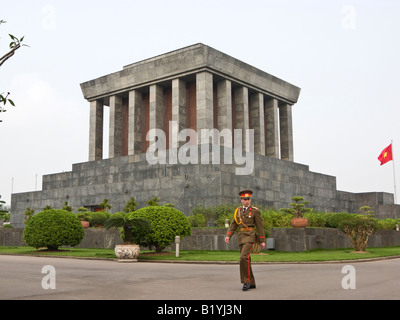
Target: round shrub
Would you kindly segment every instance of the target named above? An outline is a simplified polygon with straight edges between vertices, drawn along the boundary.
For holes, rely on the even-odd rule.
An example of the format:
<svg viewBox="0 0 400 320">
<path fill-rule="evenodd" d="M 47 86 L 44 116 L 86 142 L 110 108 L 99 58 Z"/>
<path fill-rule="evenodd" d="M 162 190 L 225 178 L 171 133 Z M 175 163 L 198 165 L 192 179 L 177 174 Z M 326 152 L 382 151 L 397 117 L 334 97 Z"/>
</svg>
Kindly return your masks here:
<svg viewBox="0 0 400 320">
<path fill-rule="evenodd" d="M 172 207 L 158 206 L 147 206 L 131 213 L 130 214 L 132 218 L 141 218 L 150 222 L 151 230 L 140 245 L 150 247 L 154 246 L 157 252 L 161 252 L 164 248 L 174 241 L 176 236 L 180 236 L 182 240 L 183 236 L 191 235 L 191 227 L 188 218 L 180 211 Z"/>
<path fill-rule="evenodd" d="M 340 213 L 336 213 L 328 214 L 326 225 L 329 228 L 339 228 L 339 224 L 340 226 L 343 222 L 348 220 L 351 219 L 353 214 L 345 212 L 338 212 Z"/>
<path fill-rule="evenodd" d="M 109 218 L 110 214 L 102 211 L 98 211 L 100 212 L 91 212 L 90 215 L 89 221 L 91 226 L 98 227 L 100 227 L 104 225 L 105 221 Z"/>
<path fill-rule="evenodd" d="M 84 231 L 80 221 L 74 213 L 62 210 L 51 209 L 49 210 L 45 210 L 31 217 L 26 224 L 23 235 L 23 239 L 27 245 L 37 248 L 45 247 L 49 250 L 57 250 L 59 246 L 65 245 L 74 246 L 78 245 L 84 237 Z"/>
</svg>

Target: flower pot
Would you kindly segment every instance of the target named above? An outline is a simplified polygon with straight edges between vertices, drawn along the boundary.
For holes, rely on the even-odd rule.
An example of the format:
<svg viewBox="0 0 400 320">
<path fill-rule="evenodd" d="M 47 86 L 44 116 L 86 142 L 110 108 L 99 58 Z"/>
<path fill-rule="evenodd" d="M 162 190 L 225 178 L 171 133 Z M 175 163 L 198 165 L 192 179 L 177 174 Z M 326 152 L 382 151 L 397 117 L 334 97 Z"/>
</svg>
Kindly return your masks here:
<svg viewBox="0 0 400 320">
<path fill-rule="evenodd" d="M 81 221 L 82 227 L 84 228 L 88 228 L 89 226 L 89 221 Z"/>
<path fill-rule="evenodd" d="M 292 218 L 291 220 L 291 224 L 293 228 L 306 228 L 308 224 L 308 219 L 306 218 Z"/>
<path fill-rule="evenodd" d="M 115 254 L 117 257 L 119 262 L 136 262 L 138 257 L 140 253 L 140 249 L 139 245 L 133 244 L 127 244 L 123 245 L 116 245 L 115 248 Z"/>
</svg>

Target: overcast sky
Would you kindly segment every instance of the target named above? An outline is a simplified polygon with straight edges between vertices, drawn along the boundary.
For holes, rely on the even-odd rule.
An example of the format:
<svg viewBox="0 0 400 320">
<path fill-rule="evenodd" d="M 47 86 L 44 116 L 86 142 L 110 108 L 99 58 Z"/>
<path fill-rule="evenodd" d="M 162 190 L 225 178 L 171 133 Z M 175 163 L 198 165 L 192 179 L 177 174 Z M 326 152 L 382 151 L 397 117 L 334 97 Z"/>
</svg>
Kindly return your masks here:
<svg viewBox="0 0 400 320">
<path fill-rule="evenodd" d="M 88 161 L 89 103 L 83 98 L 80 83 L 120 70 L 125 65 L 190 45 L 201 42 L 302 88 L 299 99 L 293 110 L 294 158 L 297 163 L 309 165 L 311 171 L 336 176 L 338 190 L 357 192 L 380 191 L 394 193 L 393 161 L 381 166 L 377 158 L 381 151 L 394 140 L 394 152 L 397 180 L 400 185 L 400 33 L 400 0 L 305 1 L 233 0 L 150 0 L 78 1 L 4 0 L 1 5 L 1 19 L 8 23 L 0 25 L 0 56 L 7 52 L 10 33 L 18 37 L 26 36 L 24 42 L 30 47 L 23 47 L 0 68 L 0 92 L 9 92 L 16 105 L 0 116 L 0 196 L 10 205 L 11 191 L 15 193 L 41 190 L 42 175 L 72 170 L 72 164 Z"/>
</svg>

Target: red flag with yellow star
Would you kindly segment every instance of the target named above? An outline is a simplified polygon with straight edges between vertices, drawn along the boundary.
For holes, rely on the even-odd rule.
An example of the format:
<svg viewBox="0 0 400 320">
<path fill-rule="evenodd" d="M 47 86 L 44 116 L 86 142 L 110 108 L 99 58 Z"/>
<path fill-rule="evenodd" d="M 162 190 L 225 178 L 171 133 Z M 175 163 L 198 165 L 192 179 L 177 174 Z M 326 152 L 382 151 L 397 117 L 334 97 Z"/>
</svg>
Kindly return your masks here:
<svg viewBox="0 0 400 320">
<path fill-rule="evenodd" d="M 382 165 L 392 160 L 393 160 L 392 148 L 392 144 L 391 144 L 383 150 L 379 156 L 378 159 L 381 163 L 380 165 Z"/>
</svg>

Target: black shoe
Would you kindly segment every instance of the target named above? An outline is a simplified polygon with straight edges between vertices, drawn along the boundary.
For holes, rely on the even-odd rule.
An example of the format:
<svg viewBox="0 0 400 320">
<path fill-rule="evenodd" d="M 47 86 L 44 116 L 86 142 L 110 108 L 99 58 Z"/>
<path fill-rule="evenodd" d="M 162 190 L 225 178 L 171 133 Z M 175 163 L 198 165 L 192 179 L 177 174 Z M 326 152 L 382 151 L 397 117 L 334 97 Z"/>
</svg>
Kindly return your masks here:
<svg viewBox="0 0 400 320">
<path fill-rule="evenodd" d="M 250 285 L 250 289 L 255 289 L 256 287 L 255 283 L 254 285 Z"/>
<path fill-rule="evenodd" d="M 244 282 L 242 290 L 245 291 L 249 290 L 251 286 L 249 285 L 251 284 L 245 283 Z"/>
</svg>

